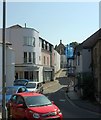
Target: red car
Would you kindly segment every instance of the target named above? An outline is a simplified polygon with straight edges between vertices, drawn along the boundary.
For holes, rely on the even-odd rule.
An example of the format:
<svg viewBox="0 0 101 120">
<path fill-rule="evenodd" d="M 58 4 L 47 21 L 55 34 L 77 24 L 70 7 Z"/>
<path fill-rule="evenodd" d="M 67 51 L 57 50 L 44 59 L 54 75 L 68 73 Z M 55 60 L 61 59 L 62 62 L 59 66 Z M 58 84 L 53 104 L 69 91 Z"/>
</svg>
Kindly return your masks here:
<svg viewBox="0 0 101 120">
<path fill-rule="evenodd" d="M 8 117 L 13 119 L 17 119 L 19 120 L 21 119 L 26 120 L 51 120 L 49 119 L 54 120 L 62 120 L 63 116 L 62 113 L 61 113 L 59 108 L 45 96 L 45 95 L 33 92 L 25 92 L 27 93 L 23 92 L 25 93 L 17 93 L 13 95 L 12 96 L 10 100 L 8 101 L 7 105 Z"/>
</svg>

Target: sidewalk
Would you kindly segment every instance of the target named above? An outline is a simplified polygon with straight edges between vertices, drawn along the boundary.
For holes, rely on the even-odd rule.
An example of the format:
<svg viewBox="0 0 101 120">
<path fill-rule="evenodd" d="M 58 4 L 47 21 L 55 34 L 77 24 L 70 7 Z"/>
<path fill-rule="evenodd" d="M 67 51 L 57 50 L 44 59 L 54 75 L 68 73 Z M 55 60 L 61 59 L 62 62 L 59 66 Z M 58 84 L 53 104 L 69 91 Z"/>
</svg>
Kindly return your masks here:
<svg viewBox="0 0 101 120">
<path fill-rule="evenodd" d="M 50 81 L 46 83 L 43 84 L 43 86 L 44 90 L 52 86 L 54 85 L 52 84 L 55 84 L 59 81 L 55 80 L 54 81 Z"/>
<path fill-rule="evenodd" d="M 56 80 L 60 75 L 62 71 L 62 69 L 61 69 L 55 74 L 54 81 L 49 81 L 43 84 L 44 89 L 46 89 L 52 86 L 54 85 L 52 84 L 55 84 L 59 81 L 57 80 Z"/>
<path fill-rule="evenodd" d="M 71 86 L 68 91 L 67 96 L 73 104 L 74 104 L 81 108 L 87 109 L 87 110 L 101 114 L 101 105 L 99 105 L 96 103 L 97 104 L 92 103 L 88 100 L 82 100 L 77 93 L 78 92 L 75 92 L 73 87 Z"/>
</svg>

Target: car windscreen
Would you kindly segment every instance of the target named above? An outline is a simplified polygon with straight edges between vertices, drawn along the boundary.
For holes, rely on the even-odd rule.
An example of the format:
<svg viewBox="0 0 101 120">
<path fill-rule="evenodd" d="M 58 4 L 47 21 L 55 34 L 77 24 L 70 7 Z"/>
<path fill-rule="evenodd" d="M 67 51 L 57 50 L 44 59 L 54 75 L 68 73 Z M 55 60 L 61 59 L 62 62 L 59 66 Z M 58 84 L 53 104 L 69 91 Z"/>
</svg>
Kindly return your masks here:
<svg viewBox="0 0 101 120">
<path fill-rule="evenodd" d="M 35 88 L 36 87 L 36 83 L 28 83 L 26 86 L 26 88 Z"/>
<path fill-rule="evenodd" d="M 51 105 L 52 104 L 50 100 L 45 96 L 43 95 L 39 95 L 41 96 L 29 96 L 25 97 L 26 105 L 29 107 L 38 107 L 42 106 Z"/>
</svg>

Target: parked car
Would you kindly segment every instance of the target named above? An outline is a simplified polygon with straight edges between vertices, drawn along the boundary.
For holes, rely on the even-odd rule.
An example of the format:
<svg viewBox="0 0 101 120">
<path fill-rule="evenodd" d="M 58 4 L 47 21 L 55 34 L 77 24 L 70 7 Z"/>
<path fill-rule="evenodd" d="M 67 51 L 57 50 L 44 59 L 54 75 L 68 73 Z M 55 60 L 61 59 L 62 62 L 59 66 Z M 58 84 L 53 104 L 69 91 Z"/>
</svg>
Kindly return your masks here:
<svg viewBox="0 0 101 120">
<path fill-rule="evenodd" d="M 28 84 L 26 86 L 26 87 L 28 90 L 29 91 L 37 92 L 42 93 L 43 93 L 43 83 L 41 82 L 37 82 L 32 81 L 28 82 Z"/>
<path fill-rule="evenodd" d="M 8 118 L 18 119 L 37 120 L 35 119 L 40 120 L 62 120 L 63 116 L 59 108 L 45 96 L 45 95 L 33 92 L 27 92 L 23 93 L 17 93 L 13 95 L 12 96 L 10 100 L 9 100 L 7 104 Z"/>
<path fill-rule="evenodd" d="M 5 95 L 6 102 L 9 100 L 14 93 L 27 92 L 28 92 L 27 88 L 24 86 L 8 86 L 10 87 L 6 87 L 6 97 Z M 0 90 L 0 107 L 2 104 L 2 87 Z"/>
<path fill-rule="evenodd" d="M 14 87 L 15 85 L 26 86 L 29 81 L 28 79 L 16 79 L 14 82 Z"/>
</svg>

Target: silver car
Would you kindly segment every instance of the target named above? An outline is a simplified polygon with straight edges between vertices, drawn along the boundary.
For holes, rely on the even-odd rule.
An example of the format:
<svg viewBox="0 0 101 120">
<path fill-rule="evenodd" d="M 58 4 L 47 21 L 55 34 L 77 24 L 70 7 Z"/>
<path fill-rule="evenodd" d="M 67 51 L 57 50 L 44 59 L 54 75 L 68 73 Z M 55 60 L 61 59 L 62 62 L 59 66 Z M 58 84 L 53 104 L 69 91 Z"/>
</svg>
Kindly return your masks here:
<svg viewBox="0 0 101 120">
<path fill-rule="evenodd" d="M 43 93 L 43 86 L 42 82 L 37 82 L 32 81 L 28 82 L 28 84 L 26 86 L 27 90 L 30 91 L 41 93 Z"/>
</svg>

